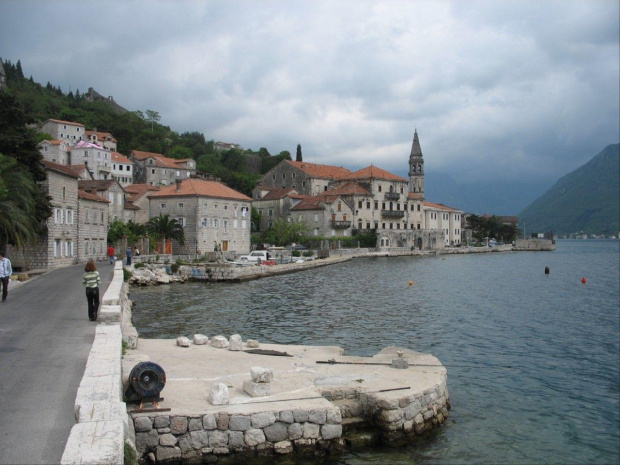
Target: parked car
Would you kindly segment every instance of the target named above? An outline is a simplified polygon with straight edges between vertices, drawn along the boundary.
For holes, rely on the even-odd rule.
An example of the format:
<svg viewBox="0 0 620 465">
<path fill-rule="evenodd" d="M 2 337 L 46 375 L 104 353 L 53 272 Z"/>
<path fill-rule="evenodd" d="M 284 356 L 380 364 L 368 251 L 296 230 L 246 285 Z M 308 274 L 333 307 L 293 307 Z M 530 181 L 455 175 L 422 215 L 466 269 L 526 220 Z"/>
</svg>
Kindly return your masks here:
<svg viewBox="0 0 620 465">
<path fill-rule="evenodd" d="M 264 250 L 256 250 L 249 253 L 251 254 L 240 256 L 238 260 L 243 261 L 259 263 L 266 260 L 269 260 L 269 255 L 268 251 Z"/>
</svg>

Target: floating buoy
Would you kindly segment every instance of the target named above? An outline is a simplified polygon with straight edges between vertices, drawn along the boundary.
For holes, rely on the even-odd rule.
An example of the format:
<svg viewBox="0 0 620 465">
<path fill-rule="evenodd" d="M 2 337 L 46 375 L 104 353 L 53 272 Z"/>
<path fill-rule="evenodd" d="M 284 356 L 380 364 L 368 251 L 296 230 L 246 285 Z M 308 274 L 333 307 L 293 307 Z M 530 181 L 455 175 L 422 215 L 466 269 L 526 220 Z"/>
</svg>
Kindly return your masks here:
<svg viewBox="0 0 620 465">
<path fill-rule="evenodd" d="M 546 267 L 545 268 L 545 274 L 549 274 L 550 271 L 548 266 Z"/>
<path fill-rule="evenodd" d="M 585 277 L 582 277 L 581 281 L 584 285 L 587 281 Z"/>
<path fill-rule="evenodd" d="M 413 285 L 413 281 L 410 280 L 409 283 L 410 287 L 411 286 Z"/>
</svg>

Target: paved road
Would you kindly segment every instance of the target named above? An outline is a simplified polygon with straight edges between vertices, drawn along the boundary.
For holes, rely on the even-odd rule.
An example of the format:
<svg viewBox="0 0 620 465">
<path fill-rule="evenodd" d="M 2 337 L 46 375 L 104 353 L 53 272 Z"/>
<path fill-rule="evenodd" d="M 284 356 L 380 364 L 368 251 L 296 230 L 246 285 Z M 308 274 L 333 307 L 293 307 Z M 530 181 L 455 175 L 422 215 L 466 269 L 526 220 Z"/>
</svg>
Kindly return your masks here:
<svg viewBox="0 0 620 465">
<path fill-rule="evenodd" d="M 82 283 L 83 264 L 55 270 L 9 289 L 7 302 L 0 304 L 0 464 L 46 464 L 59 463 L 71 428 L 75 423 L 73 408 L 77 391 L 94 338 L 96 323 L 88 320 L 85 293 Z M 98 267 L 102 280 L 100 299 L 112 279 L 113 267 L 103 261 Z"/>
</svg>

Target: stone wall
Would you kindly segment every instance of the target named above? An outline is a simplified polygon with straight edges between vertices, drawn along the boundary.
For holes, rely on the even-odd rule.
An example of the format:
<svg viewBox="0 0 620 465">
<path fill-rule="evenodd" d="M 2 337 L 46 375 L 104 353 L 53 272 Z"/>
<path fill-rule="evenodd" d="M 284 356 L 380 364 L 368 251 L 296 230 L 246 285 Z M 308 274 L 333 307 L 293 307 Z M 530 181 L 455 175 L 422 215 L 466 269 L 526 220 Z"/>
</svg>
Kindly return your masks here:
<svg viewBox="0 0 620 465">
<path fill-rule="evenodd" d="M 524 251 L 528 250 L 535 251 L 544 251 L 555 250 L 556 246 L 554 240 L 546 239 L 518 239 L 514 248 L 516 250 Z"/>
<path fill-rule="evenodd" d="M 341 452 L 345 446 L 342 437 L 342 419 L 339 408 L 335 408 L 309 411 L 303 410 L 267 411 L 250 414 L 231 414 L 224 412 L 202 415 L 162 415 L 132 414 L 135 430 L 137 448 L 140 455 L 150 457 L 152 464 L 177 463 L 181 460 L 185 463 L 215 463 L 218 456 L 233 455 L 234 460 L 242 460 L 247 457 L 288 454 L 294 452 L 302 454 L 313 454 L 322 452 Z"/>
</svg>

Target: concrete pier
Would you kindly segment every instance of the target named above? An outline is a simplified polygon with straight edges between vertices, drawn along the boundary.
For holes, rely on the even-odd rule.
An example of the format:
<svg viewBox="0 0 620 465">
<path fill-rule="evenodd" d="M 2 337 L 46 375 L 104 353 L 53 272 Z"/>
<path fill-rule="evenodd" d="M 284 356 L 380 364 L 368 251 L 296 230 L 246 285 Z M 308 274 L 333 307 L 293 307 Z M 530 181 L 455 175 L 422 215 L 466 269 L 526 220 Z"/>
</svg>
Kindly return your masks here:
<svg viewBox="0 0 620 465">
<path fill-rule="evenodd" d="M 128 404 L 131 426 L 135 427 L 135 443 L 140 457 L 158 463 L 213 463 L 219 459 L 242 463 L 252 457 L 294 453 L 339 453 L 348 445 L 358 444 L 360 430 L 366 431 L 366 439 L 387 442 L 404 441 L 442 423 L 448 415 L 449 401 L 446 370 L 435 356 L 389 346 L 373 357 L 347 357 L 339 347 L 261 344 L 259 349 L 284 353 L 291 356 L 252 354 L 244 341 L 242 351 L 235 351 L 204 344 L 178 347 L 175 340 L 139 339 L 138 349 L 128 351 L 123 358 L 123 384 L 127 386 L 129 373 L 136 364 L 142 361 L 152 361 L 161 366 L 166 374 L 166 384 L 160 395 L 164 398 L 159 407 L 172 409 L 164 412 L 135 412 L 137 405 Z M 243 386 L 251 381 L 252 367 L 263 367 L 273 372 L 267 396 L 252 397 Z M 213 406 L 209 401 L 209 392 L 216 383 L 224 383 L 229 390 L 229 404 Z M 399 352 L 407 363 L 403 369 L 391 367 Z"/>
</svg>

